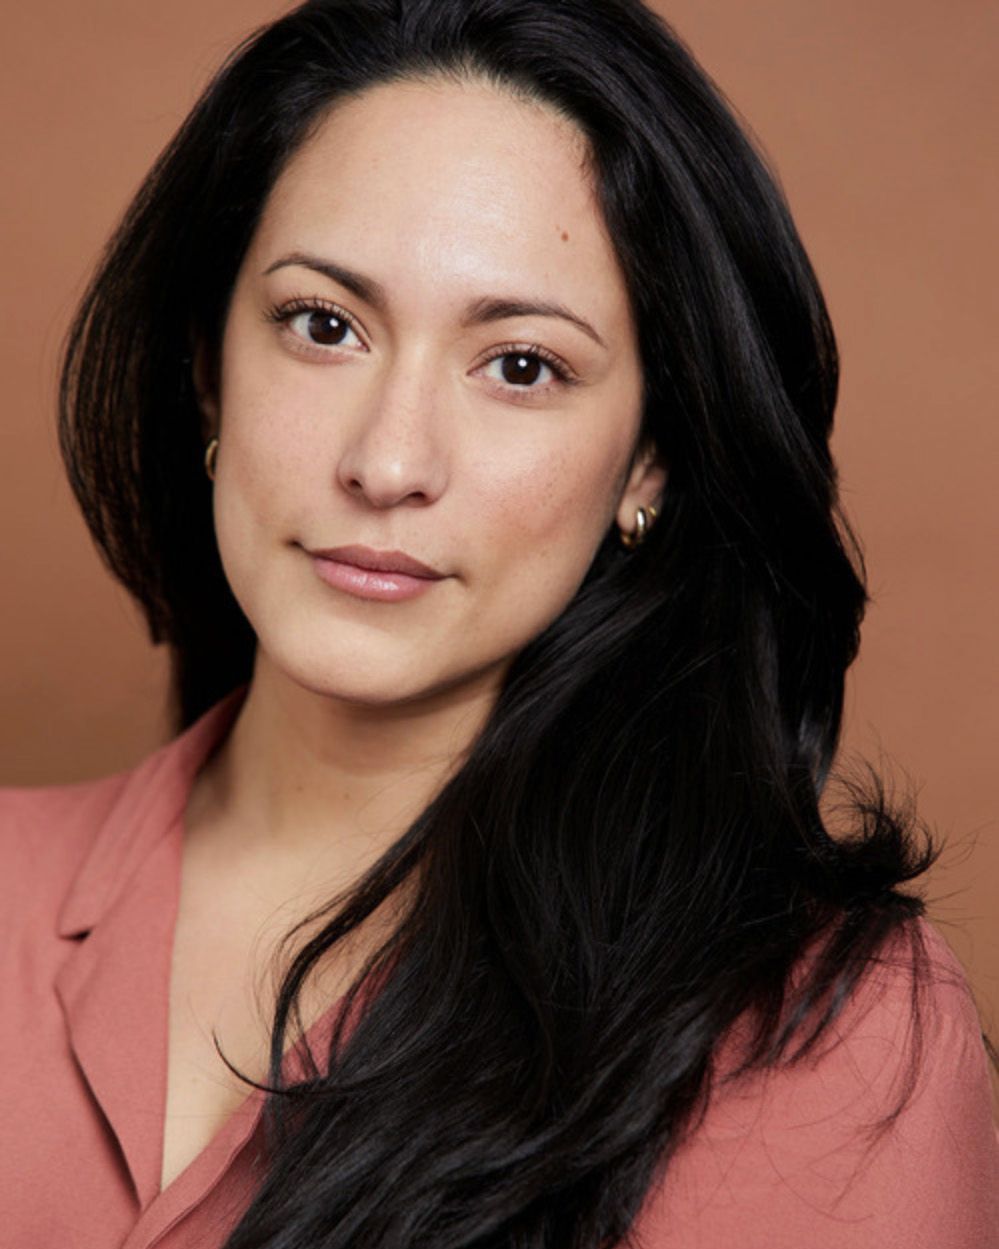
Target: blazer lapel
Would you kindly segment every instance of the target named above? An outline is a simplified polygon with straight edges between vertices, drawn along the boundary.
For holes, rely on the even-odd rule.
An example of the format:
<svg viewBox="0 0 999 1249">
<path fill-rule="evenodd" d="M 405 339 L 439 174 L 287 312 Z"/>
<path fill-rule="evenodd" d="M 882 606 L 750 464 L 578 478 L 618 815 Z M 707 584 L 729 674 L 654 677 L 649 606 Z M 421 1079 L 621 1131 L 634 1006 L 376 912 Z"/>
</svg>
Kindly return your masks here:
<svg viewBox="0 0 999 1249">
<path fill-rule="evenodd" d="M 184 812 L 194 775 L 235 718 L 245 690 L 241 687 L 208 711 L 184 733 L 145 760 L 128 777 L 60 913 L 59 934 L 67 940 L 67 957 L 55 980 L 66 1023 L 68 1043 L 96 1103 L 117 1140 L 141 1207 L 148 1205 L 159 1191 L 166 1082 L 170 962 L 179 891 Z"/>
</svg>

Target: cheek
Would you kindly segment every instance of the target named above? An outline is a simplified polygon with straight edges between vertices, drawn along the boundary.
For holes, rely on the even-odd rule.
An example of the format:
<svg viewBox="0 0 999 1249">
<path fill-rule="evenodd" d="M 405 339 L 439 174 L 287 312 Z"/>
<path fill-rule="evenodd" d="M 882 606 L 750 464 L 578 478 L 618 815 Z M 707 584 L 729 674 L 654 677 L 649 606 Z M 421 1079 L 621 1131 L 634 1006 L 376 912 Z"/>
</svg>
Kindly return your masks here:
<svg viewBox="0 0 999 1249">
<path fill-rule="evenodd" d="M 216 493 L 217 517 L 234 541 L 264 527 L 281 529 L 293 522 L 295 513 L 324 462 L 317 445 L 315 415 L 294 391 L 278 385 L 250 360 L 242 367 L 232 369 L 232 382 L 224 389 Z"/>
<path fill-rule="evenodd" d="M 580 437 L 571 448 L 561 443 L 542 455 L 522 457 L 516 465 L 508 459 L 501 473 L 495 463 L 484 465 L 469 500 L 474 504 L 463 509 L 468 517 L 468 547 L 466 567 L 476 580 L 470 582 L 472 611 L 463 628 L 465 645 L 499 656 L 516 654 L 564 611 L 578 589 L 613 518 L 618 487 L 623 478 L 628 448 L 609 448 Z"/>
<path fill-rule="evenodd" d="M 301 531 L 300 513 L 309 494 L 305 474 L 317 472 L 317 456 L 310 454 L 304 432 L 304 417 L 287 393 L 281 393 L 250 363 L 243 369 L 232 368 L 229 385 L 224 385 L 220 429 L 220 443 L 213 497 L 215 534 L 223 567 L 232 591 L 256 630 L 264 623 L 275 602 L 287 601 L 296 591 L 287 579 L 291 571 L 284 557 L 287 542 Z"/>
<path fill-rule="evenodd" d="M 309 414 L 309 388 L 302 383 L 300 369 L 276 348 L 275 329 L 255 312 L 253 300 L 237 288 L 223 340 L 221 388 L 221 440 L 229 451 L 233 466 L 251 474 L 256 485 L 274 476 L 263 471 L 276 455 L 281 462 L 308 461 L 309 455 L 303 440 Z"/>
<path fill-rule="evenodd" d="M 581 582 L 598 547 L 613 520 L 628 453 L 628 446 L 581 436 L 571 448 L 561 444 L 547 455 L 525 459 L 511 472 L 497 473 L 494 465 L 488 479 L 478 483 L 480 541 L 490 552 L 486 562 L 504 571 L 507 579 L 524 578 L 523 591 L 538 599 L 568 599 Z"/>
</svg>

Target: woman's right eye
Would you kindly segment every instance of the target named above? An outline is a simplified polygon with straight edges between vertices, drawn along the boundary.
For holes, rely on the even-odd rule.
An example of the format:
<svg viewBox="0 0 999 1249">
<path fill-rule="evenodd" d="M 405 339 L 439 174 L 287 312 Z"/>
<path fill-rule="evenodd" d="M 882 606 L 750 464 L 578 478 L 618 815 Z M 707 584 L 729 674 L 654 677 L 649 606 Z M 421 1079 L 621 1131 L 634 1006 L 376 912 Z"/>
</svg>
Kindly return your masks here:
<svg viewBox="0 0 999 1249">
<path fill-rule="evenodd" d="M 321 349 L 329 347 L 365 348 L 353 326 L 350 318 L 339 309 L 296 301 L 290 304 L 269 310 L 269 318 L 291 334 L 304 345 Z"/>
<path fill-rule="evenodd" d="M 343 346 L 347 337 L 352 334 L 357 338 L 356 333 L 345 319 L 335 313 L 322 310 L 314 310 L 297 314 L 287 322 L 296 334 L 314 344 L 322 346 Z"/>
</svg>

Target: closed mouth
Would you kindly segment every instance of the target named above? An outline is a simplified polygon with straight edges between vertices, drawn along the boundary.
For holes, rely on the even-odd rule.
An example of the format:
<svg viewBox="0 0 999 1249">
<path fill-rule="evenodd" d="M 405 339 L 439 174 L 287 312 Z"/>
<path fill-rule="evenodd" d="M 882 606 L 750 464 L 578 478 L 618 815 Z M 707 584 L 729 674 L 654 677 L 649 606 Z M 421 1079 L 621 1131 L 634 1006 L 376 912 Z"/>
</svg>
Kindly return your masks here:
<svg viewBox="0 0 999 1249">
<path fill-rule="evenodd" d="M 308 550 L 313 557 L 350 565 L 373 572 L 396 573 L 426 579 L 441 579 L 446 575 L 399 550 L 378 550 L 359 545 L 351 545 L 329 549 Z"/>
</svg>

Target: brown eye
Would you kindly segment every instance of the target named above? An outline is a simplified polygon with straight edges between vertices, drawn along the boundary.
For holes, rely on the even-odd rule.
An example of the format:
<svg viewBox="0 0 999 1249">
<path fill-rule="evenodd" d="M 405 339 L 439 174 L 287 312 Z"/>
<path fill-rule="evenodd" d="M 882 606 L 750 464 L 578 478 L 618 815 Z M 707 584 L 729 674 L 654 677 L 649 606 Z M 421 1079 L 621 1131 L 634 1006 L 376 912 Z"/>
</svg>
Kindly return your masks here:
<svg viewBox="0 0 999 1249">
<path fill-rule="evenodd" d="M 538 346 L 529 347 L 516 344 L 506 344 L 497 348 L 485 367 L 486 373 L 493 381 L 523 392 L 531 391 L 539 394 L 549 394 L 555 387 L 575 384 L 574 376 L 568 367 L 545 348 Z"/>
<path fill-rule="evenodd" d="M 268 319 L 280 325 L 303 344 L 318 347 L 342 347 L 354 349 L 364 347 L 350 319 L 335 309 L 297 301 L 268 312 Z"/>
<path fill-rule="evenodd" d="M 334 313 L 317 310 L 308 314 L 306 330 L 308 337 L 314 342 L 321 345 L 339 345 L 351 327 L 345 321 Z"/>
<path fill-rule="evenodd" d="M 502 357 L 501 374 L 504 381 L 512 385 L 531 386 L 537 381 L 545 365 L 537 356 L 525 353 L 508 353 Z"/>
</svg>

